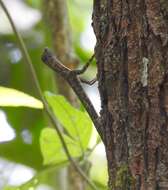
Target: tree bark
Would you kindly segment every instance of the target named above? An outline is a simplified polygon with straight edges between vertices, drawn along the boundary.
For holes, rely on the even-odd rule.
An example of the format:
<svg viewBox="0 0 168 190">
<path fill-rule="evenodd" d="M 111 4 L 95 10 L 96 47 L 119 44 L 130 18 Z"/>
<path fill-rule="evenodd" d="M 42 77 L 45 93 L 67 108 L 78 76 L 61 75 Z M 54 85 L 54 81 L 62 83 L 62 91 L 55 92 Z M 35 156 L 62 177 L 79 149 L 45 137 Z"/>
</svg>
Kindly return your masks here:
<svg viewBox="0 0 168 190">
<path fill-rule="evenodd" d="M 100 113 L 103 125 L 103 139 L 105 146 L 108 163 L 109 183 L 110 190 L 125 190 L 129 189 L 134 190 L 168 190 L 168 93 L 168 35 L 168 0 L 94 0 L 93 15 L 93 26 L 97 41 L 95 49 L 98 71 L 98 84 L 101 100 L 101 109 Z"/>
</svg>

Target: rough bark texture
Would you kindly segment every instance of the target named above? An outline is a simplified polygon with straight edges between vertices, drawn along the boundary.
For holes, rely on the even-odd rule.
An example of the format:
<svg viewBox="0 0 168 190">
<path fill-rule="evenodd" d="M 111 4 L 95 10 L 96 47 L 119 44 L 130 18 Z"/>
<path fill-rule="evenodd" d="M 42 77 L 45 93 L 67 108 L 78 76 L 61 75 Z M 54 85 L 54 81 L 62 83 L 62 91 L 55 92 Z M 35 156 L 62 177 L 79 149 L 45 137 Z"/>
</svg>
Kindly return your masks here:
<svg viewBox="0 0 168 190">
<path fill-rule="evenodd" d="M 100 114 L 102 119 L 104 130 L 104 142 L 108 161 L 109 183 L 110 190 L 168 190 L 168 72 L 168 0 L 94 0 L 93 17 L 93 26 L 97 41 L 95 52 L 97 61 L 98 73 L 99 90 L 101 98 L 101 110 Z"/>
</svg>

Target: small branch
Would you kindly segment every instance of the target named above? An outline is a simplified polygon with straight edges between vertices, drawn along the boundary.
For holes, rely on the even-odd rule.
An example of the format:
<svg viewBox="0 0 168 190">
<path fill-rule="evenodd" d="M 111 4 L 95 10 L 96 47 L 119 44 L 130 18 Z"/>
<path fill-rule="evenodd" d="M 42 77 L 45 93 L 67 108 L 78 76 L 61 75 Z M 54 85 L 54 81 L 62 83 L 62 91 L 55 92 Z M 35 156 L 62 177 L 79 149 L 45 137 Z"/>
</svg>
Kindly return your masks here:
<svg viewBox="0 0 168 190">
<path fill-rule="evenodd" d="M 99 117 L 95 109 L 87 95 L 82 87 L 80 80 L 80 79 L 77 75 L 80 73 L 75 71 L 77 70 L 71 70 L 63 65 L 54 55 L 48 48 L 45 48 L 45 49 L 42 56 L 42 61 L 51 68 L 64 78 L 69 84 L 76 94 L 84 106 L 89 115 L 93 122 L 100 136 L 102 137 L 102 133 L 101 126 L 99 119 Z M 93 55 L 92 58 L 93 60 Z M 83 68 L 82 71 L 84 70 Z"/>
<path fill-rule="evenodd" d="M 2 8 L 7 16 L 14 32 L 15 36 L 16 36 L 19 43 L 19 45 L 25 60 L 30 69 L 35 85 L 39 93 L 41 99 L 44 105 L 44 108 L 47 114 L 56 130 L 62 144 L 64 150 L 66 154 L 68 159 L 72 164 L 73 166 L 81 176 L 88 184 L 92 189 L 97 190 L 97 188 L 95 185 L 87 176 L 74 160 L 71 156 L 71 155 L 68 149 L 65 141 L 61 131 L 57 126 L 58 122 L 55 117 L 46 100 L 44 97 L 39 84 L 31 59 L 29 55 L 26 47 L 22 39 L 22 38 L 17 30 L 17 29 L 7 9 L 2 0 L 0 0 L 0 4 Z M 60 70 L 62 68 L 61 66 Z"/>
</svg>

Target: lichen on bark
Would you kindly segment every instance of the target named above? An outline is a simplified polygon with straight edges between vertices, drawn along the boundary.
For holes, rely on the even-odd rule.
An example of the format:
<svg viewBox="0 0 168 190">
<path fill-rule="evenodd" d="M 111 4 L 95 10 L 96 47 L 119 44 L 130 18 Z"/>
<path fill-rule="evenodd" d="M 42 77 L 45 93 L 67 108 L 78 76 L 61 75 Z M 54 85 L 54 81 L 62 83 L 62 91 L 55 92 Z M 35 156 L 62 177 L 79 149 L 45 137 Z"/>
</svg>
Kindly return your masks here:
<svg viewBox="0 0 168 190">
<path fill-rule="evenodd" d="M 127 165 L 130 173 L 135 182 L 130 184 L 129 189 L 141 190 L 168 189 L 168 177 L 167 173 L 168 169 L 168 142 L 167 138 L 168 130 L 168 92 L 167 88 L 168 80 L 167 72 L 168 66 L 168 16 L 167 1 L 161 0 L 139 0 L 135 1 L 119 0 L 95 0 L 93 12 L 93 26 L 97 41 L 95 49 L 96 60 L 97 59 L 99 90 L 102 104 L 100 113 L 103 123 L 103 131 L 104 141 L 108 163 L 109 181 L 109 188 L 115 190 L 122 190 L 124 186 L 116 187 L 115 185 L 118 178 L 118 169 L 123 165 Z"/>
</svg>

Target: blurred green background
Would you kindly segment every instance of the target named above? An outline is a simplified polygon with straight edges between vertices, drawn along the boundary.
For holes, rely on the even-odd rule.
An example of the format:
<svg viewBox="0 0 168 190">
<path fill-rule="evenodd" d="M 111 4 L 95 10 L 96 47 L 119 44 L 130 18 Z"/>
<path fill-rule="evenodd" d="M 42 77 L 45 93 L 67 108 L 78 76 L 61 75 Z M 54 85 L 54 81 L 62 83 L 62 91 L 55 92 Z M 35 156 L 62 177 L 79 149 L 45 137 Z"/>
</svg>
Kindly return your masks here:
<svg viewBox="0 0 168 190">
<path fill-rule="evenodd" d="M 39 143 L 39 139 L 41 130 L 49 125 L 48 119 L 42 110 L 22 107 L 0 107 L 0 189 L 14 189 L 14 186 L 18 186 L 28 181 L 27 186 L 25 184 L 24 188 L 30 190 L 49 190 L 56 189 L 60 190 L 67 189 L 66 174 L 66 166 L 59 166 L 45 169 Z M 42 90 L 57 93 L 57 84 L 55 81 L 53 72 L 44 65 L 41 61 L 41 54 L 45 46 L 52 48 L 52 39 L 51 32 L 52 28 L 48 27 L 45 21 L 43 11 L 43 1 L 39 0 L 3 0 L 8 9 L 17 27 L 23 38 L 35 68 Z M 8 87 L 19 90 L 39 99 L 37 91 L 35 88 L 29 69 L 26 64 L 25 64 L 15 36 L 12 31 L 11 27 L 2 9 L 0 9 L 0 86 Z M 88 0 L 83 1 L 79 0 L 68 0 L 68 15 L 69 15 L 74 54 L 80 61 L 79 67 L 86 62 L 90 58 L 94 51 L 95 39 L 91 26 L 92 6 L 92 1 Z M 101 187 L 105 187 L 107 180 L 106 164 L 103 144 L 100 143 L 91 155 L 90 159 L 92 166 L 90 173 L 91 178 Z M 84 86 L 91 99 L 95 102 L 94 103 L 98 111 L 100 106 L 96 84 L 92 88 L 90 87 Z M 92 79 L 96 74 L 96 64 L 93 63 L 84 77 Z M 95 138 L 93 134 L 93 142 Z"/>
</svg>

